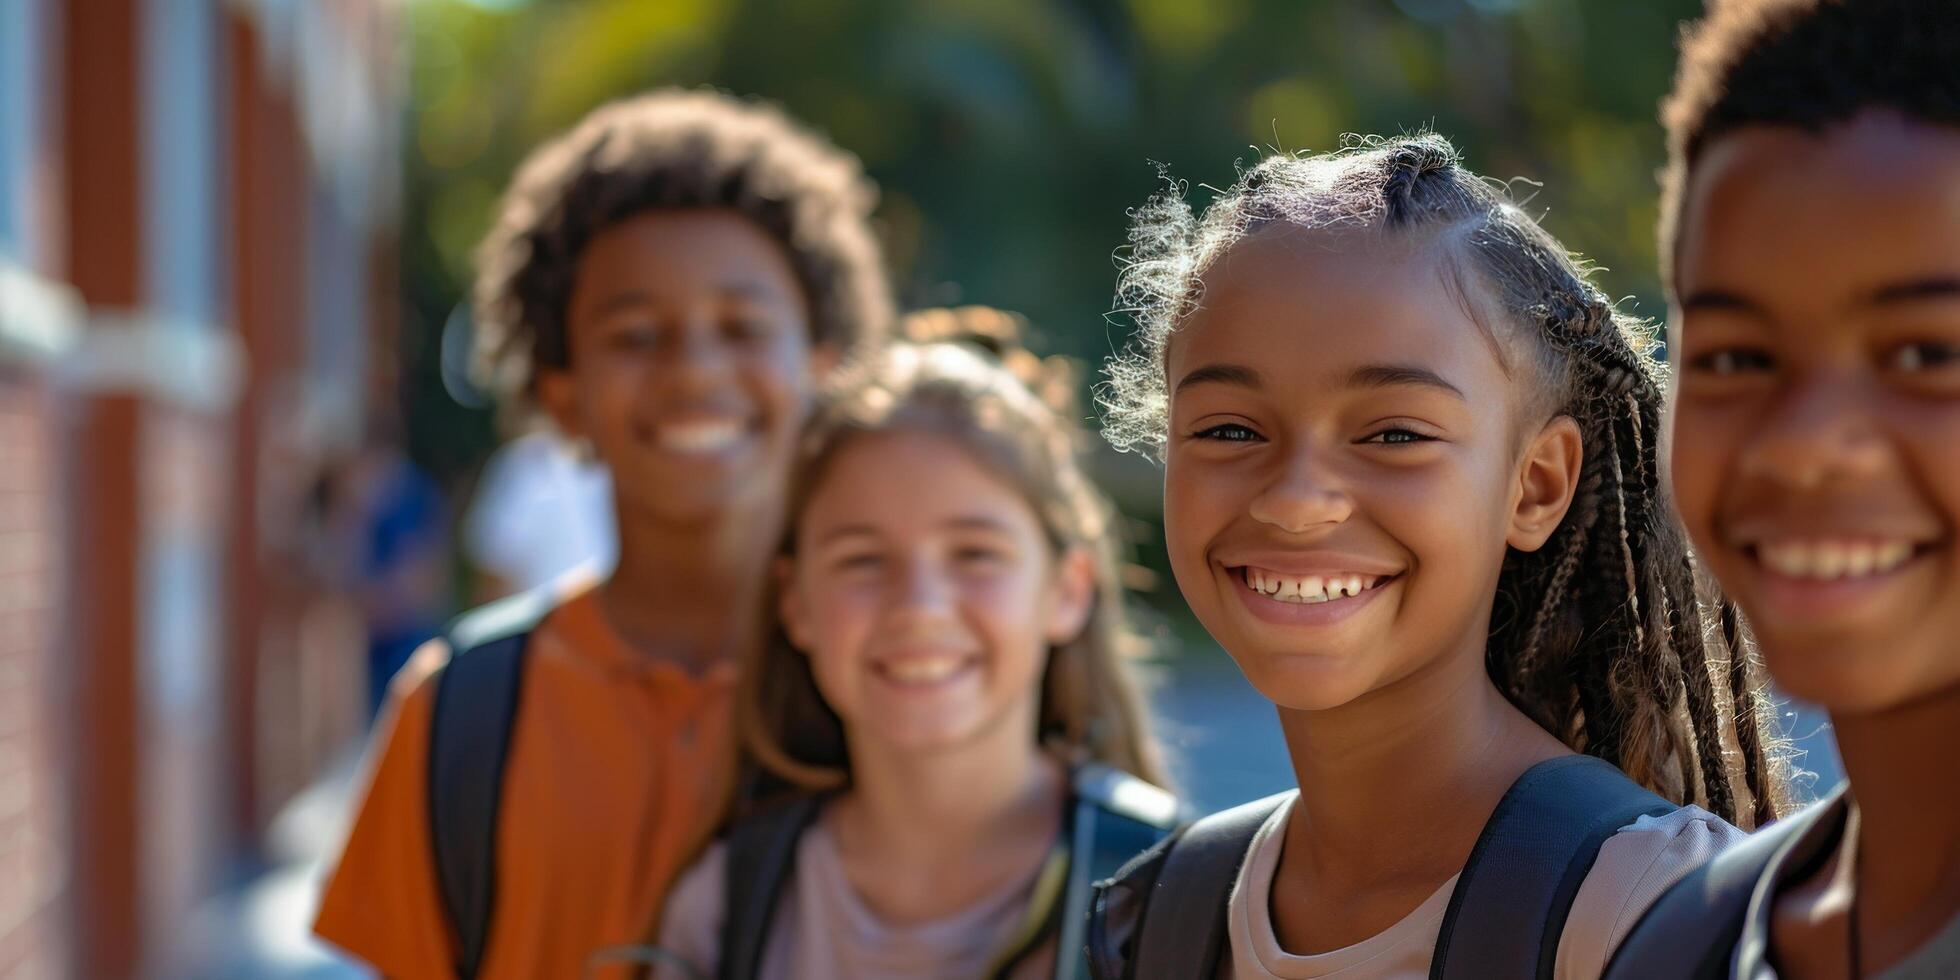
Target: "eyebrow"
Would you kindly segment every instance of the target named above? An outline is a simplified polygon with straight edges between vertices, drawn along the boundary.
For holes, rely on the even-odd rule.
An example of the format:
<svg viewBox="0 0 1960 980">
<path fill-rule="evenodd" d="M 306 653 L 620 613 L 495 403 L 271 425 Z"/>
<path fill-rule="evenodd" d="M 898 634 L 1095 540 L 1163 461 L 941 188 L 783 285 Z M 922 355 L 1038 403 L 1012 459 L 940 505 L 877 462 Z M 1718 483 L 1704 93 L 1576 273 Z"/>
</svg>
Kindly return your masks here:
<svg viewBox="0 0 1960 980">
<path fill-rule="evenodd" d="M 755 302 L 771 302 L 783 299 L 782 292 L 755 281 L 744 279 L 722 283 L 716 289 L 717 298 L 727 299 L 731 298 Z M 657 298 L 640 288 L 628 288 L 608 295 L 602 300 L 594 304 L 588 316 L 599 317 L 624 309 L 654 304 Z"/>
<path fill-rule="evenodd" d="M 1886 284 L 1869 291 L 1857 303 L 1862 306 L 1885 306 L 1930 301 L 1960 300 L 1960 277 L 1932 276 Z M 1716 311 L 1761 315 L 1766 312 L 1760 305 L 1739 294 L 1718 287 L 1694 292 L 1681 302 L 1682 313 Z"/>
<path fill-rule="evenodd" d="M 1452 395 L 1461 400 L 1468 401 L 1462 390 L 1432 370 L 1414 365 L 1368 365 L 1357 368 L 1348 376 L 1348 387 L 1375 388 L 1405 386 L 1416 386 L 1434 388 Z"/>
<path fill-rule="evenodd" d="M 1013 528 L 1006 522 L 990 515 L 968 515 L 954 518 L 945 522 L 943 526 L 964 530 L 981 530 L 1009 533 Z M 863 523 L 845 524 L 831 529 L 821 536 L 816 543 L 819 547 L 829 545 L 839 540 L 856 537 L 882 537 L 882 531 L 874 525 Z"/>
<path fill-rule="evenodd" d="M 599 318 L 618 311 L 648 304 L 652 299 L 645 291 L 637 289 L 628 289 L 606 295 L 601 301 L 593 304 L 586 316 L 590 318 Z"/>
<path fill-rule="evenodd" d="M 1928 277 L 1888 284 L 1872 291 L 1865 299 L 1866 305 L 1888 305 L 1933 300 L 1947 300 L 1960 299 L 1960 277 Z"/>
<path fill-rule="evenodd" d="M 1262 383 L 1257 371 L 1247 366 L 1231 364 L 1211 364 L 1197 368 L 1186 374 L 1178 382 L 1174 391 L 1180 392 L 1189 387 L 1201 384 L 1223 384 L 1237 387 L 1260 388 Z"/>
<path fill-rule="evenodd" d="M 853 537 L 878 537 L 880 532 L 876 527 L 866 524 L 848 524 L 831 529 L 823 535 L 814 543 L 818 546 L 825 546 L 833 543 L 841 539 Z"/>
<path fill-rule="evenodd" d="M 992 516 L 986 515 L 971 515 L 957 518 L 947 522 L 949 527 L 966 530 L 980 530 L 1000 532 L 1011 532 L 1012 528 L 1008 523 Z"/>
</svg>

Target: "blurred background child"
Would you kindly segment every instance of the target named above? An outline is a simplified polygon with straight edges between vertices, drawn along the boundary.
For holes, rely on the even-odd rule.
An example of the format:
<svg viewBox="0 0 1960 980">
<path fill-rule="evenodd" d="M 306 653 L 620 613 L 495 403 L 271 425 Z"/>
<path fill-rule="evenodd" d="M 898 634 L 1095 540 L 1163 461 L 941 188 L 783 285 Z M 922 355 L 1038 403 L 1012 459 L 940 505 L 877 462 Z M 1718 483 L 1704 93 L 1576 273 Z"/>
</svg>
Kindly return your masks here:
<svg viewBox="0 0 1960 980">
<path fill-rule="evenodd" d="M 1175 820 L 1131 659 L 1137 651 L 1117 570 L 1113 512 L 1075 461 L 1084 444 L 1070 411 L 1074 386 L 997 329 L 1012 320 L 992 310 L 970 309 L 913 321 L 932 333 L 973 320 L 997 354 L 966 344 L 899 345 L 855 367 L 825 404 L 803 444 L 788 547 L 778 569 L 783 634 L 742 676 L 737 708 L 744 749 L 768 772 L 810 795 L 737 824 L 675 888 L 660 943 L 706 975 L 752 978 L 1078 977 L 1090 884 L 1156 840 Z M 1003 356 L 1037 370 L 1025 383 L 997 359 Z M 1052 406 L 1029 386 L 1067 398 Z M 771 853 L 782 866 L 757 868 Z"/>
<path fill-rule="evenodd" d="M 854 158 L 803 130 L 775 109 L 707 91 L 666 90 L 610 104 L 535 152 L 514 179 L 481 252 L 476 315 L 483 370 L 512 405 L 537 407 L 567 436 L 587 442 L 611 473 L 620 558 L 603 580 L 562 581 L 468 616 L 395 678 L 390 708 L 373 746 L 362 807 L 322 901 L 316 931 L 391 976 L 578 976 L 595 949 L 632 940 L 657 914 L 673 875 L 716 824 L 732 778 L 726 718 L 736 662 L 764 639 L 767 577 L 780 531 L 789 462 L 818 381 L 844 352 L 884 331 L 890 303 L 880 257 L 867 223 L 873 195 Z"/>
<path fill-rule="evenodd" d="M 1654 911 L 1614 965 L 1614 976 L 1935 978 L 1960 975 L 1960 789 L 1949 776 L 1960 735 L 1960 430 L 1960 16 L 1940 0 L 1733 0 L 1719 4 L 1683 38 L 1679 76 L 1663 111 L 1671 148 L 1661 245 L 1667 263 L 1677 387 L 1672 420 L 1671 482 L 1699 554 L 1743 608 L 1779 686 L 1828 709 L 1849 784 L 1680 884 Z"/>
</svg>

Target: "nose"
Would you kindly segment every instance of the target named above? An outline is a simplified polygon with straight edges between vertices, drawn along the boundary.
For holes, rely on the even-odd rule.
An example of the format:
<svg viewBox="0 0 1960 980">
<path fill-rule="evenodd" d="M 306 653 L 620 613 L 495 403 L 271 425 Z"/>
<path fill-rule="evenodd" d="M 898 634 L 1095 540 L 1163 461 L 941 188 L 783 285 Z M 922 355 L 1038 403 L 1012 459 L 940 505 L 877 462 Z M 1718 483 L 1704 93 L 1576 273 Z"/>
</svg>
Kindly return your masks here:
<svg viewBox="0 0 1960 980">
<path fill-rule="evenodd" d="M 703 310 L 687 314 L 671 333 L 661 361 L 668 383 L 683 392 L 693 394 L 714 392 L 726 385 L 733 366 L 733 359 L 715 319 Z"/>
<path fill-rule="evenodd" d="M 1320 526 L 1338 525 L 1348 519 L 1353 509 L 1353 499 L 1309 452 L 1299 452 L 1289 460 L 1284 470 L 1253 499 L 1250 506 L 1250 515 L 1256 520 L 1290 534 L 1302 533 Z"/>
<path fill-rule="evenodd" d="M 944 570 L 935 562 L 914 556 L 903 561 L 892 581 L 891 608 L 897 618 L 929 619 L 949 613 L 954 604 L 952 584 Z"/>
<path fill-rule="evenodd" d="M 1756 429 L 1756 436 L 1744 447 L 1738 470 L 1745 476 L 1765 480 L 1794 489 L 1811 490 L 1841 482 L 1853 482 L 1878 474 L 1887 464 L 1888 450 L 1879 425 L 1866 409 L 1868 400 L 1856 379 L 1837 376 L 1815 376 L 1799 380 L 1774 403 Z"/>
</svg>

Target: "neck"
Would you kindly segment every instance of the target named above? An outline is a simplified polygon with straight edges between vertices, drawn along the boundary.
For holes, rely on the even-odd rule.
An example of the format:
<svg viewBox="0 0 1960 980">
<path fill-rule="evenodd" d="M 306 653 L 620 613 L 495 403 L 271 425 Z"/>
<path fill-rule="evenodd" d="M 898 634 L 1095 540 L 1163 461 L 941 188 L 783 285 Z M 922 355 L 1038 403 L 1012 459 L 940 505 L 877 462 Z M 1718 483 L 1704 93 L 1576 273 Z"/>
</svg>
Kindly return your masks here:
<svg viewBox="0 0 1960 980">
<path fill-rule="evenodd" d="M 1905 957 L 1960 913 L 1960 784 L 1941 774 L 1952 773 L 1954 748 L 1960 747 L 1960 686 L 1895 708 L 1873 714 L 1831 716 L 1859 815 L 1855 853 L 1858 926 L 1867 970 L 1879 970 Z"/>
<path fill-rule="evenodd" d="M 770 519 L 756 519 L 757 508 L 737 508 L 713 521 L 679 524 L 648 519 L 620 504 L 615 507 L 620 537 L 618 565 L 600 589 L 600 604 L 610 624 L 629 644 L 648 656 L 698 668 L 735 657 L 762 640 L 771 567 L 782 526 L 774 508 L 766 509 Z"/>
<path fill-rule="evenodd" d="M 854 739 L 850 745 L 852 786 L 833 808 L 840 842 L 848 852 L 874 846 L 880 863 L 889 868 L 941 869 L 975 855 L 1000 854 L 1002 841 L 1051 839 L 1061 807 L 1064 779 L 1059 765 L 1039 751 L 1024 727 L 1002 724 L 998 734 L 1012 738 L 991 738 L 949 750 L 926 753 L 906 752 Z"/>
<path fill-rule="evenodd" d="M 1308 873 L 1362 887 L 1373 881 L 1404 876 L 1442 880 L 1460 870 L 1487 817 L 1512 782 L 1530 766 L 1570 751 L 1510 704 L 1487 678 L 1480 649 L 1454 655 L 1339 708 L 1313 712 L 1281 709 L 1281 720 L 1301 792 L 1286 837 L 1289 852 L 1298 845 Z"/>
</svg>

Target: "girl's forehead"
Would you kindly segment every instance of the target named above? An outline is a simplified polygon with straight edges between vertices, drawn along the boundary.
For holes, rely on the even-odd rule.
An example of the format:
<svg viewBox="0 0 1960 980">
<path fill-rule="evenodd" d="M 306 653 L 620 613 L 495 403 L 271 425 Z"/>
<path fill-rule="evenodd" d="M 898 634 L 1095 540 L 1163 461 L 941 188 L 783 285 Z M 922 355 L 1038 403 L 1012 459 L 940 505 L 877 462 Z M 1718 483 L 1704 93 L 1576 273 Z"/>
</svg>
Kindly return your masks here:
<svg viewBox="0 0 1960 980">
<path fill-rule="evenodd" d="M 1238 363 L 1266 374 L 1325 383 L 1366 364 L 1433 363 L 1472 369 L 1481 360 L 1500 375 L 1504 373 L 1483 327 L 1472 314 L 1448 252 L 1436 246 L 1382 235 L 1300 229 L 1293 233 L 1267 230 L 1241 241 L 1207 272 L 1196 307 L 1177 328 L 1167 345 L 1167 380 L 1174 394 L 1185 374 L 1214 363 Z"/>
<path fill-rule="evenodd" d="M 1039 519 L 1018 488 L 993 467 L 986 465 L 975 450 L 953 434 L 900 429 L 855 435 L 836 448 L 797 519 L 802 531 L 818 530 L 818 526 L 843 523 L 884 530 L 980 526 L 984 515 L 1003 528 L 1039 527 Z"/>
</svg>

